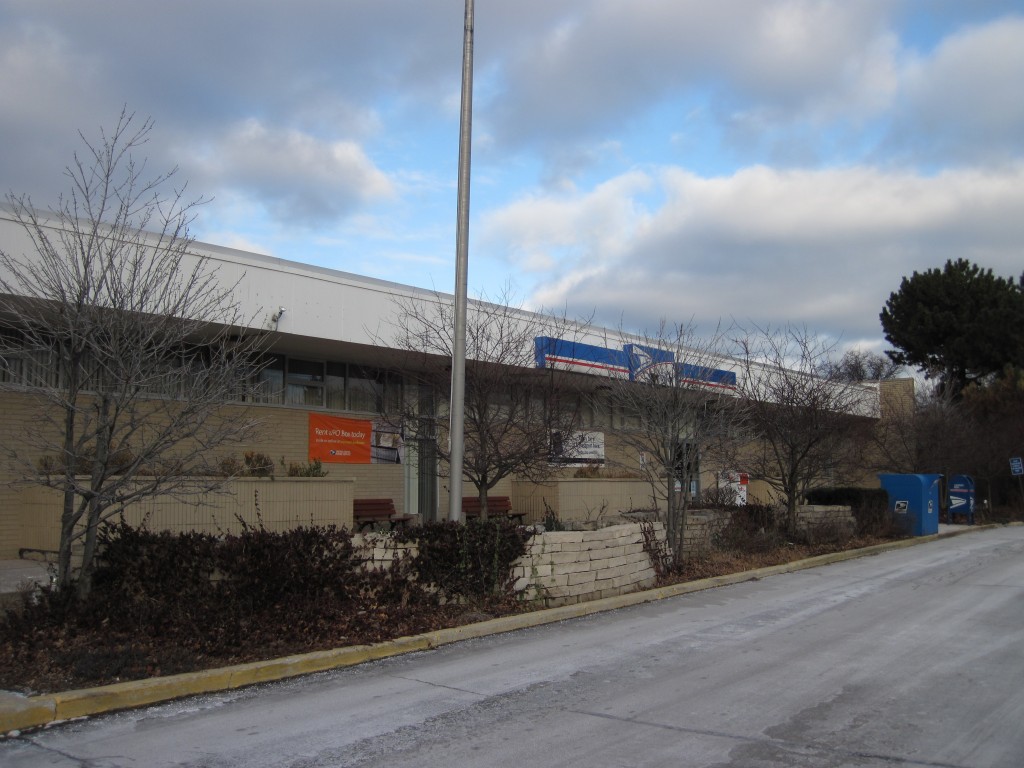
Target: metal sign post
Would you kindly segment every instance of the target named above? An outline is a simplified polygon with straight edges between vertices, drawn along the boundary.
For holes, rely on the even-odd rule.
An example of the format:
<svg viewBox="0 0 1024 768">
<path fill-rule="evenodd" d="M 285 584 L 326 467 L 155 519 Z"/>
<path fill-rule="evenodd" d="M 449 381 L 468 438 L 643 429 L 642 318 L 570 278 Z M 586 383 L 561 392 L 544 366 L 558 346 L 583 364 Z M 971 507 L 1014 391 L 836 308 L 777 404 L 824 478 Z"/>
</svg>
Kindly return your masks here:
<svg viewBox="0 0 1024 768">
<path fill-rule="evenodd" d="M 1010 464 L 1011 474 L 1017 477 L 1022 500 L 1024 504 L 1024 476 L 1024 460 L 1020 457 L 1012 457 L 1010 460 Z"/>
<path fill-rule="evenodd" d="M 462 490 L 464 455 L 464 426 L 466 333 L 468 294 L 468 247 L 472 114 L 474 0 L 466 0 L 465 13 L 460 132 L 456 253 L 455 318 L 453 346 L 449 437 L 450 441 L 449 520 L 460 521 L 462 516 Z"/>
</svg>

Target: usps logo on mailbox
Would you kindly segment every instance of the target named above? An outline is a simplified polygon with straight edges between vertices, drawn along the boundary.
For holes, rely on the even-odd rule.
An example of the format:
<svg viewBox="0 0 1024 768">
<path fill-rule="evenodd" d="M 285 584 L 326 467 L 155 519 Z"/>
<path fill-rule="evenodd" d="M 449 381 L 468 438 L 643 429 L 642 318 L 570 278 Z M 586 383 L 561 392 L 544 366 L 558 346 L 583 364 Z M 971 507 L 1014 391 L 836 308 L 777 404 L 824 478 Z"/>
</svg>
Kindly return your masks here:
<svg viewBox="0 0 1024 768">
<path fill-rule="evenodd" d="M 909 504 L 908 500 L 896 500 L 894 508 L 894 512 L 897 513 L 904 514 L 908 512 Z"/>
</svg>

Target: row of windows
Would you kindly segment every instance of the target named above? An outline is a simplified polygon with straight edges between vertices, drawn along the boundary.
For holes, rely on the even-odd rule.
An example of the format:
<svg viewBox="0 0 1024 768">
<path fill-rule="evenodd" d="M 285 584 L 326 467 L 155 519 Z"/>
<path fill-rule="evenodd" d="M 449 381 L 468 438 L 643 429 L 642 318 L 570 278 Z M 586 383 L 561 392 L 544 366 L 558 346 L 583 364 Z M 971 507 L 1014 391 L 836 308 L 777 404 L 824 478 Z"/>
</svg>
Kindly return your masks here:
<svg viewBox="0 0 1024 768">
<path fill-rule="evenodd" d="M 255 403 L 298 406 L 375 413 L 398 413 L 401 403 L 401 379 L 397 374 L 379 369 L 333 361 L 315 361 L 274 354 L 268 355 L 255 383 L 254 392 L 247 400 Z M 0 362 L 0 383 L 45 388 L 60 386 L 58 368 L 52 361 L 47 351 L 25 351 L 4 355 Z M 153 375 L 151 381 L 141 382 L 142 389 L 150 394 L 173 398 L 182 394 L 174 388 L 181 375 Z M 177 368 L 182 371 L 181 361 L 171 361 L 165 374 Z M 97 383 L 90 380 L 85 383 L 85 390 L 96 389 Z"/>
<path fill-rule="evenodd" d="M 640 419 L 637 415 L 621 405 L 615 404 L 609 396 L 598 393 L 580 399 L 578 405 L 578 418 L 580 426 L 587 429 L 637 429 L 640 425 Z"/>
<path fill-rule="evenodd" d="M 378 413 L 398 413 L 401 403 L 401 378 L 396 374 L 380 369 L 332 361 L 319 361 L 302 359 L 275 354 L 268 356 L 267 364 L 258 376 L 258 392 L 254 402 L 270 404 L 281 404 Z"/>
</svg>

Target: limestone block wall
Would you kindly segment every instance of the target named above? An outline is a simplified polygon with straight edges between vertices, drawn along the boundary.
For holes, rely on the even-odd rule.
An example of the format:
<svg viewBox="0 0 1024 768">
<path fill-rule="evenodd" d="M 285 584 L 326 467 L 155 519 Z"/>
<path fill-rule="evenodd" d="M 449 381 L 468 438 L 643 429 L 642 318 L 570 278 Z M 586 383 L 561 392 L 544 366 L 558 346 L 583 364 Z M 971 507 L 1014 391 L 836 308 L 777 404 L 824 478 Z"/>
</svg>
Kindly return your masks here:
<svg viewBox="0 0 1024 768">
<path fill-rule="evenodd" d="M 713 547 L 717 536 L 730 521 L 731 510 L 694 510 L 689 513 L 684 537 L 685 541 L 685 551 L 689 554 L 699 554 Z M 856 530 L 856 520 L 849 506 L 802 505 L 798 509 L 798 525 L 801 530 L 811 530 L 824 526 L 845 529 L 849 534 Z"/>
<path fill-rule="evenodd" d="M 536 534 L 530 540 L 526 554 L 513 565 L 514 588 L 524 599 L 540 601 L 547 606 L 570 604 L 617 595 L 653 585 L 656 577 L 649 555 L 644 550 L 643 535 L 639 524 L 623 524 L 592 531 L 564 531 Z M 356 534 L 353 539 L 367 568 L 375 569 L 386 568 L 397 558 L 416 554 L 414 546 L 395 544 L 387 533 Z M 659 523 L 653 523 L 654 534 L 661 543 L 665 541 L 664 527 Z"/>
<path fill-rule="evenodd" d="M 821 526 L 835 526 L 846 529 L 850 532 L 856 531 L 857 522 L 850 506 L 805 505 L 798 508 L 798 520 L 800 527 L 805 529 Z"/>
<path fill-rule="evenodd" d="M 353 534 L 352 543 L 362 561 L 365 568 L 372 571 L 385 570 L 391 566 L 394 561 L 407 556 L 415 557 L 417 553 L 416 544 L 406 543 L 398 543 L 386 532 L 373 532 L 364 534 L 360 533 Z"/>
<path fill-rule="evenodd" d="M 713 548 L 718 534 L 728 525 L 731 517 L 731 512 L 724 510 L 695 510 L 688 514 L 686 527 L 684 531 L 684 552 L 689 555 L 701 554 Z"/>
<path fill-rule="evenodd" d="M 549 606 L 570 604 L 617 595 L 654 584 L 656 575 L 649 556 L 644 550 L 643 535 L 639 524 L 623 524 L 592 531 L 557 531 L 536 535 L 529 542 L 527 552 L 514 567 L 515 589 L 527 599 L 540 601 Z M 664 530 L 660 523 L 654 523 L 656 537 L 664 542 Z"/>
</svg>

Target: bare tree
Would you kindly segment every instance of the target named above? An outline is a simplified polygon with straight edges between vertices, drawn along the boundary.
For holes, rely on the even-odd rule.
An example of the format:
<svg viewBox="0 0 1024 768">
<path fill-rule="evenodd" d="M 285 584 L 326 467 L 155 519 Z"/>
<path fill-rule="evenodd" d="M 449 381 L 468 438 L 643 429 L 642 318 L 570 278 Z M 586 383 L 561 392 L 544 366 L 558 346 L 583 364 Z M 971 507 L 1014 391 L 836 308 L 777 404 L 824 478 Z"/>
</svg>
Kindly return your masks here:
<svg viewBox="0 0 1024 768">
<path fill-rule="evenodd" d="M 0 252 L 0 352 L 3 381 L 37 396 L 39 414 L 21 441 L 43 459 L 11 455 L 25 480 L 63 492 L 57 583 L 64 589 L 73 583 L 72 547 L 83 554 L 76 587 L 80 598 L 89 594 L 100 524 L 132 502 L 159 494 L 196 494 L 223 482 L 208 476 L 212 450 L 250 438 L 257 424 L 240 410 L 223 411 L 224 403 L 243 400 L 252 387 L 258 364 L 258 338 L 241 332 L 245 325 L 232 295 L 233 286 L 222 287 L 204 260 L 192 253 L 188 229 L 196 202 L 185 202 L 182 189 L 166 193 L 174 171 L 147 179 L 132 153 L 145 143 L 153 124 L 123 111 L 114 129 L 94 144 L 83 137 L 87 150 L 66 169 L 71 189 L 48 214 L 37 213 L 27 197 L 8 196 L 14 216 L 31 242 L 25 254 Z"/>
<path fill-rule="evenodd" d="M 484 520 L 487 515 L 487 493 L 509 476 L 538 481 L 549 477 L 557 467 L 552 461 L 552 437 L 561 438 L 563 450 L 570 452 L 578 439 L 579 400 L 570 374 L 550 367 L 542 369 L 536 367 L 535 346 L 538 337 L 570 335 L 575 325 L 564 319 L 526 312 L 513 305 L 507 288 L 494 304 L 484 300 L 471 302 L 468 308 L 466 352 L 464 459 L 463 476 L 476 488 Z M 405 398 L 402 413 L 389 417 L 401 421 L 408 436 L 434 447 L 445 466 L 451 457 L 448 431 L 455 304 L 442 294 L 398 300 L 392 344 L 410 354 L 403 374 L 407 391 L 415 387 L 416 394 Z"/>
<path fill-rule="evenodd" d="M 625 345 L 631 359 L 631 378 L 611 380 L 611 401 L 620 421 L 615 433 L 620 442 L 640 458 L 639 470 L 652 487 L 652 495 L 663 512 L 668 548 L 678 564 L 683 560 L 688 511 L 694 499 L 692 489 L 701 472 L 701 464 L 731 453 L 725 448 L 735 435 L 733 424 L 738 412 L 735 406 L 735 373 L 722 369 L 726 359 L 720 332 L 701 339 L 692 324 L 672 324 L 663 320 L 655 333 L 644 335 L 638 342 Z"/>
<path fill-rule="evenodd" d="M 830 359 L 826 361 L 826 365 L 832 366 L 832 370 L 827 370 L 820 372 L 827 376 L 835 376 L 848 382 L 886 381 L 896 378 L 903 369 L 902 365 L 894 362 L 885 355 L 861 349 L 851 349 L 846 351 L 838 362 Z"/>
<path fill-rule="evenodd" d="M 831 361 L 832 346 L 804 329 L 787 327 L 780 330 L 758 328 L 751 332 L 741 331 L 736 341 L 741 372 L 738 388 L 751 441 L 743 452 L 744 462 L 752 476 L 765 482 L 779 494 L 786 507 L 788 528 L 793 532 L 797 526 L 797 506 L 808 489 L 824 481 L 835 484 L 849 481 L 864 471 L 862 451 L 877 409 L 877 393 L 872 389 L 846 379 Z"/>
</svg>

